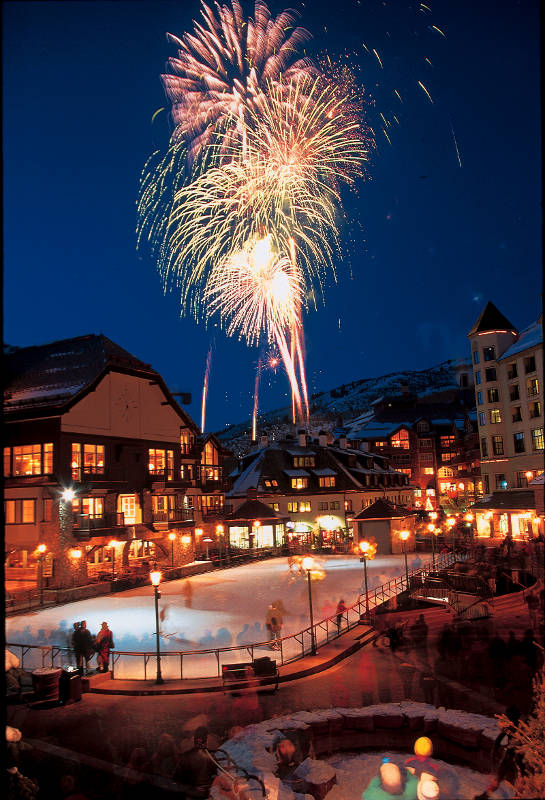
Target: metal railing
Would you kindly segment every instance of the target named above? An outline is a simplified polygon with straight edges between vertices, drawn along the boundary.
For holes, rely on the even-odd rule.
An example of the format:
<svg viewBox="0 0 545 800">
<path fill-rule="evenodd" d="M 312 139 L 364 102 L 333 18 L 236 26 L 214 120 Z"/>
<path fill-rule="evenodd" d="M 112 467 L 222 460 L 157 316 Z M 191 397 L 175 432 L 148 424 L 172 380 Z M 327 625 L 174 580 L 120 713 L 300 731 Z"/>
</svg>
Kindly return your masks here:
<svg viewBox="0 0 545 800">
<path fill-rule="evenodd" d="M 371 615 L 383 604 L 393 597 L 422 583 L 434 566 L 431 561 L 408 573 L 408 579 L 405 574 L 394 578 L 368 592 L 367 599 L 361 594 L 355 603 L 340 614 L 335 613 L 293 634 L 261 642 L 239 644 L 226 647 L 179 651 L 161 650 L 162 673 L 164 678 L 179 680 L 202 678 L 221 678 L 222 665 L 234 659 L 248 658 L 253 661 L 255 656 L 262 656 L 264 649 L 270 656 L 270 649 L 275 650 L 280 666 L 291 663 L 311 654 L 314 641 L 318 649 L 366 620 L 367 606 Z M 130 680 L 148 680 L 155 676 L 156 652 L 111 650 L 111 677 Z M 8 643 L 8 648 L 21 648 L 21 667 L 24 667 L 24 658 L 34 647 L 40 651 L 43 665 L 50 653 L 49 666 L 58 666 L 63 657 L 70 663 L 75 659 L 72 650 L 66 647 Z M 444 569 L 465 556 L 451 552 L 435 556 L 435 570 Z M 135 659 L 140 662 L 135 669 L 126 666 Z"/>
<path fill-rule="evenodd" d="M 103 529 L 108 529 L 116 527 L 124 527 L 125 524 L 123 512 L 105 512 L 99 515 L 76 513 L 73 516 L 73 527 L 76 532 Z"/>
</svg>

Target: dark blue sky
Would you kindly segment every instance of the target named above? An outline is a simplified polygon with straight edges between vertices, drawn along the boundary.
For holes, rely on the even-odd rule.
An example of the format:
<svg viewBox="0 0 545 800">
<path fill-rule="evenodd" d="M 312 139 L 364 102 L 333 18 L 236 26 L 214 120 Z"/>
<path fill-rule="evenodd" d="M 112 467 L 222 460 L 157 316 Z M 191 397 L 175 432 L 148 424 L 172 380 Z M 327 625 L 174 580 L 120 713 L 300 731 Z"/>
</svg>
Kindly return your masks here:
<svg viewBox="0 0 545 800">
<path fill-rule="evenodd" d="M 328 283 L 324 306 L 306 315 L 307 375 L 312 391 L 404 368 L 422 369 L 444 359 L 467 355 L 466 333 L 489 298 L 520 328 L 535 319 L 541 307 L 539 25 L 538 0 L 427 0 L 432 13 L 402 0 L 308 0 L 290 4 L 302 9 L 302 24 L 314 34 L 313 52 L 325 48 L 332 55 L 347 51 L 376 102 L 369 119 L 378 131 L 378 112 L 401 123 L 389 129 L 391 147 L 380 131 L 367 182 L 344 204 L 350 223 L 343 235 L 352 257 L 338 265 L 338 283 Z M 154 2 L 12 2 L 3 4 L 4 146 L 5 342 L 23 346 L 100 331 L 160 371 L 171 387 L 192 391 L 195 402 L 189 409 L 197 422 L 206 354 L 215 334 L 206 428 L 216 429 L 250 415 L 257 351 L 180 317 L 177 296 L 164 294 L 153 264 L 135 252 L 135 202 L 141 168 L 155 145 L 167 139 L 164 113 L 151 126 L 153 111 L 166 104 L 159 76 L 174 49 L 166 42 L 165 31 L 181 34 L 198 14 L 198 1 Z M 266 377 L 261 406 L 270 409 L 286 401 L 287 381 L 280 370 Z M 433 106 L 418 85 L 419 79 L 431 91 Z M 378 51 L 384 68 L 362 48 Z M 453 131 L 463 164 L 458 164 Z M 394 88 L 403 96 L 403 105 L 393 95 Z"/>
</svg>

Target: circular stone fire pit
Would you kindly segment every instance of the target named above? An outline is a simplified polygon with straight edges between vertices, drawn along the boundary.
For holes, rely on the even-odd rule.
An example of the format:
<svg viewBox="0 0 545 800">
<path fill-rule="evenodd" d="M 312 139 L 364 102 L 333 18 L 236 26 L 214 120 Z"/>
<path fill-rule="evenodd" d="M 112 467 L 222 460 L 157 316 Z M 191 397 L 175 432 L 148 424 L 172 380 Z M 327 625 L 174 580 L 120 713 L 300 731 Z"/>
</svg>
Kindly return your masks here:
<svg viewBox="0 0 545 800">
<path fill-rule="evenodd" d="M 456 710 L 438 709 L 428 704 L 406 701 L 358 708 L 339 708 L 297 712 L 250 725 L 223 745 L 222 749 L 241 767 L 262 780 L 270 796 L 278 800 L 359 800 L 370 779 L 377 775 L 382 756 L 389 756 L 394 763 L 400 764 L 412 754 L 415 740 L 424 734 L 432 740 L 434 749 L 433 758 L 442 768 L 448 784 L 449 800 L 470 798 L 482 792 L 488 783 L 487 777 L 492 771 L 492 749 L 499 730 L 495 719 Z M 286 735 L 297 745 L 302 762 L 285 783 L 278 775 L 278 765 L 274 750 L 276 743 Z M 491 798 L 511 798 L 515 793 L 510 785 L 503 782 Z M 217 785 L 211 789 L 210 800 L 220 800 L 233 796 Z M 252 797 L 258 797 L 255 781 L 251 781 Z"/>
</svg>

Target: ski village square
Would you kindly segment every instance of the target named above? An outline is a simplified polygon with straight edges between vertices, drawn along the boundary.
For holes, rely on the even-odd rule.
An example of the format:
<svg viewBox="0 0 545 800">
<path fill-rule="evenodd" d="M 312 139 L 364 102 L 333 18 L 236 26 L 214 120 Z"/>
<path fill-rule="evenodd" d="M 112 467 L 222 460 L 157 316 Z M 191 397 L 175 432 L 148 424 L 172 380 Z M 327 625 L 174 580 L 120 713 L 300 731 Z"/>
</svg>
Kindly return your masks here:
<svg viewBox="0 0 545 800">
<path fill-rule="evenodd" d="M 412 3 L 354 0 L 295 2 L 287 9 L 280 0 L 128 0 L 124 2 L 4 3 L 4 193 L 3 502 L 5 644 L 3 797 L 13 800 L 503 800 L 545 797 L 545 630 L 544 379 L 539 183 L 539 6 L 536 0 Z"/>
</svg>

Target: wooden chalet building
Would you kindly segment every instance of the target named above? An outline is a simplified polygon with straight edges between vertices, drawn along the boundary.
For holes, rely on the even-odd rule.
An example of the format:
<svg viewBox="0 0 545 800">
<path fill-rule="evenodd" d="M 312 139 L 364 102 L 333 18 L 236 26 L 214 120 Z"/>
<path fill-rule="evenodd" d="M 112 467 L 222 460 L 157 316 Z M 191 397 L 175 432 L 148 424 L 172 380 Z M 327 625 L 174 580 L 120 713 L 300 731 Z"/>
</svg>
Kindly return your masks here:
<svg viewBox="0 0 545 800">
<path fill-rule="evenodd" d="M 201 441 L 197 426 L 175 400 L 159 373 L 102 335 L 89 335 L 43 345 L 16 349 L 5 356 L 5 441 L 4 452 L 6 579 L 36 579 L 39 562 L 48 587 L 59 588 L 81 585 L 98 572 L 121 573 L 156 560 L 161 567 L 180 566 L 194 560 L 196 550 L 200 551 L 199 536 L 213 529 L 223 510 L 223 449 L 213 436 Z"/>
<path fill-rule="evenodd" d="M 263 436 L 260 448 L 240 459 L 236 468 L 231 474 L 233 485 L 226 498 L 233 507 L 233 518 L 237 517 L 237 509 L 250 497 L 256 497 L 280 515 L 288 515 L 290 520 L 286 524 L 286 539 L 308 543 L 314 540 L 325 543 L 342 540 L 351 532 L 353 516 L 382 496 L 392 503 L 405 506 L 413 503 L 413 489 L 409 484 L 408 477 L 392 468 L 383 456 L 349 447 L 344 437 L 329 445 L 326 434 L 322 433 L 315 439 L 300 431 L 297 439 L 288 438 L 270 443 Z M 247 546 L 247 535 L 232 540 L 231 545 L 241 547 Z"/>
</svg>

